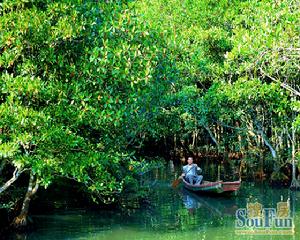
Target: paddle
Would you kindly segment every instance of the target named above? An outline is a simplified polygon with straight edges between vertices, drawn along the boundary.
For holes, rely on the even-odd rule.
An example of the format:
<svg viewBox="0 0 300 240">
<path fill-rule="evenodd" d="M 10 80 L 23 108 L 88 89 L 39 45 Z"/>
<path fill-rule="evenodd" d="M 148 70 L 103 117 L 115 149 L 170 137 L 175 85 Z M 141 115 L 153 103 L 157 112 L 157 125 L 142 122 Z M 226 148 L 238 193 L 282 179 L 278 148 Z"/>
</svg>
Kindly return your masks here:
<svg viewBox="0 0 300 240">
<path fill-rule="evenodd" d="M 173 188 L 177 188 L 177 187 L 180 183 L 182 179 L 182 176 L 180 176 L 180 177 L 172 182 L 172 186 Z M 192 167 L 188 170 L 186 174 L 192 169 L 194 169 L 192 168 L 196 166 L 197 165 L 193 164 L 193 167 Z"/>
<path fill-rule="evenodd" d="M 178 184 L 179 185 L 182 178 L 180 176 L 179 178 L 175 180 L 172 182 L 172 186 L 173 188 L 177 188 Z"/>
</svg>

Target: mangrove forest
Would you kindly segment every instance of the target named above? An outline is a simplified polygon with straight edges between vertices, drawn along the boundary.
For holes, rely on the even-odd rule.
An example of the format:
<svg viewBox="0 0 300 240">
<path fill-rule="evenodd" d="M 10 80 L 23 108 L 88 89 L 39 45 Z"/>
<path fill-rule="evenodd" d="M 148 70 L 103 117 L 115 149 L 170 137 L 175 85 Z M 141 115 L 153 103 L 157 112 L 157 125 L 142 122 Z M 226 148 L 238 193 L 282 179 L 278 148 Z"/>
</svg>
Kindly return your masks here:
<svg viewBox="0 0 300 240">
<path fill-rule="evenodd" d="M 300 219 L 300 175 L 300 60 L 300 0 L 16 0 L 0 0 L 0 239 L 76 239 L 142 240 L 201 239 L 205 240 L 224 239 L 271 239 L 270 234 L 282 227 L 273 239 L 299 239 Z M 254 220 L 249 211 L 247 217 L 240 209 L 261 206 L 276 209 L 278 218 L 293 217 L 293 230 L 289 236 L 284 236 L 286 230 L 279 223 L 262 236 L 253 235 Z M 241 234 L 236 230 L 241 223 L 250 224 L 252 231 Z M 290 215 L 281 214 L 283 204 L 287 202 Z"/>
</svg>

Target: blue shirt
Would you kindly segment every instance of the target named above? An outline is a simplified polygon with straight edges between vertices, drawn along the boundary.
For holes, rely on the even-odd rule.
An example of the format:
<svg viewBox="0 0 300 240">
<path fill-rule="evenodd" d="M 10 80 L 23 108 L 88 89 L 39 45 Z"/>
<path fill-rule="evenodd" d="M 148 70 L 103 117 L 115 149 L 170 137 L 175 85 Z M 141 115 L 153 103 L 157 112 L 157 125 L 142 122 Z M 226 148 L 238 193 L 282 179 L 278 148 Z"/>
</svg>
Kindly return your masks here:
<svg viewBox="0 0 300 240">
<path fill-rule="evenodd" d="M 183 174 L 184 172 L 186 176 L 189 175 L 197 175 L 197 171 L 200 171 L 201 174 L 202 170 L 200 167 L 199 168 L 197 164 L 190 164 L 192 165 L 187 165 L 183 166 Z"/>
</svg>

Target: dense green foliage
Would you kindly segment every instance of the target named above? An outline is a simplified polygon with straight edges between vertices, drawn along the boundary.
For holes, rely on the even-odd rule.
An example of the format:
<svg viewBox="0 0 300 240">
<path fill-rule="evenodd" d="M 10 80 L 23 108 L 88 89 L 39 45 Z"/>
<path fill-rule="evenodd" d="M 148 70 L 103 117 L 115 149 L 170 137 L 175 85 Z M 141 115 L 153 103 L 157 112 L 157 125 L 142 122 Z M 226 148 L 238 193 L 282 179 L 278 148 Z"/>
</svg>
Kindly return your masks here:
<svg viewBox="0 0 300 240">
<path fill-rule="evenodd" d="M 154 28 L 161 32 L 171 51 L 172 58 L 176 60 L 176 81 L 165 98 L 166 111 L 175 115 L 174 124 L 178 123 L 178 136 L 191 143 L 192 136 L 202 139 L 209 134 L 219 151 L 249 152 L 249 149 L 271 149 L 273 157 L 287 151 L 294 142 L 290 139 L 293 121 L 295 131 L 299 126 L 295 104 L 298 100 L 299 58 L 299 4 L 295 1 L 197 1 L 180 1 L 174 0 L 170 2 L 144 0 L 137 3 L 139 11 L 144 19 Z M 203 142 L 196 146 L 201 149 Z M 190 147 L 195 148 L 194 140 Z"/>
<path fill-rule="evenodd" d="M 122 192 L 137 184 L 137 176 L 151 167 L 150 163 L 140 159 L 138 152 L 152 143 L 166 140 L 172 144 L 176 153 L 179 145 L 194 154 L 211 148 L 216 154 L 232 152 L 242 153 L 252 158 L 261 152 L 268 152 L 277 167 L 291 157 L 292 147 L 298 144 L 299 138 L 292 137 L 300 125 L 298 91 L 300 44 L 300 10 L 298 2 L 286 0 L 272 1 L 187 0 L 95 1 L 67 0 L 60 1 L 42 0 L 6 0 L 0 4 L 0 146 L 1 161 L 0 172 L 5 172 L 0 182 L 5 183 L 15 168 L 15 177 L 28 172 L 35 177 L 35 185 L 47 186 L 57 178 L 70 178 L 84 185 L 86 191 L 106 202 L 112 200 Z"/>
<path fill-rule="evenodd" d="M 127 184 L 132 185 L 136 175 L 148 170 L 146 165 L 133 157 L 134 151 L 128 148 L 128 141 L 133 141 L 137 133 L 136 122 L 142 121 L 137 114 L 138 106 L 137 101 L 142 95 L 144 91 L 148 91 L 154 69 L 158 64 L 160 53 L 155 44 L 156 34 L 148 31 L 146 24 L 138 24 L 135 16 L 123 4 L 74 1 L 39 1 L 30 3 L 26 1 L 4 1 L 1 10 L 1 56 L 0 60 L 1 74 L 1 106 L 0 110 L 1 148 L 1 157 L 5 164 L 14 166 L 19 171 L 30 171 L 37 177 L 39 184 L 47 187 L 56 177 L 65 177 L 73 179 L 86 185 L 86 189 L 104 201 L 110 200 L 116 194 L 120 193 Z"/>
</svg>

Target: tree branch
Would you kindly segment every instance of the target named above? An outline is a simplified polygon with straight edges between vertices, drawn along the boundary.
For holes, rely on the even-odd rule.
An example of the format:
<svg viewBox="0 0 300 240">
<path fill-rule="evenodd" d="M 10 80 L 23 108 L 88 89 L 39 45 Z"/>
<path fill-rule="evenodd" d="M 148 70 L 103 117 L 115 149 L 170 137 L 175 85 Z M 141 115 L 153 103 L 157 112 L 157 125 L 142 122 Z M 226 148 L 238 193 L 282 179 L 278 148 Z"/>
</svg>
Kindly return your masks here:
<svg viewBox="0 0 300 240">
<path fill-rule="evenodd" d="M 269 149 L 270 150 L 273 157 L 274 158 L 276 158 L 277 154 L 275 149 L 272 146 L 267 137 L 261 129 L 257 130 L 253 129 L 251 131 L 257 134 L 261 135 L 262 138 L 265 144 Z M 216 121 L 214 121 L 221 125 L 225 127 L 241 131 L 241 130 L 248 131 L 250 130 L 246 128 L 240 128 L 236 127 L 221 123 L 222 122 Z M 260 128 L 257 124 L 255 125 L 259 128 Z"/>
<path fill-rule="evenodd" d="M 204 126 L 204 127 L 208 132 L 211 138 L 216 145 L 219 146 L 219 145 L 216 139 L 213 135 L 211 131 L 208 126 Z"/>
<path fill-rule="evenodd" d="M 271 152 L 273 158 L 276 158 L 277 156 L 276 150 L 273 148 L 269 141 L 267 137 L 262 130 L 258 130 L 257 133 L 260 134 L 264 142 Z"/>
<path fill-rule="evenodd" d="M 7 181 L 1 188 L 0 186 L 0 194 L 2 193 L 16 181 L 20 175 L 20 174 L 26 170 L 28 169 L 21 169 L 15 168 L 12 178 Z"/>
</svg>

